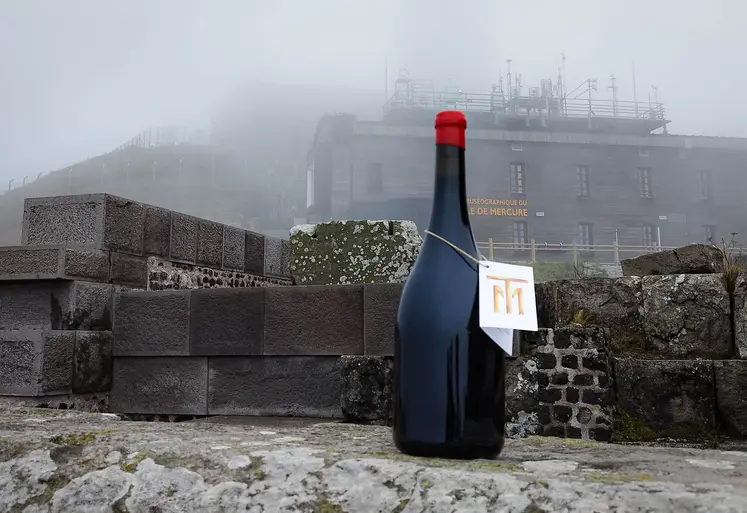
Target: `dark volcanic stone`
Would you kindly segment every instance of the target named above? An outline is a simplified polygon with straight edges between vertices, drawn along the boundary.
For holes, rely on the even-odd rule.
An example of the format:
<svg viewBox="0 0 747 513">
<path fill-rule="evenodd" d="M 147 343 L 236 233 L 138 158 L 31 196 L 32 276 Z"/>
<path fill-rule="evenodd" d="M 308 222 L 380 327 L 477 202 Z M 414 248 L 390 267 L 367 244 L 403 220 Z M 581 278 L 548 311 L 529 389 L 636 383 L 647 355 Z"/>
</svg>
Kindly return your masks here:
<svg viewBox="0 0 747 513">
<path fill-rule="evenodd" d="M 379 356 L 343 356 L 341 360 L 342 383 L 341 406 L 344 419 L 349 422 L 368 423 L 391 425 L 392 413 L 392 387 L 393 361 L 391 357 Z"/>
<path fill-rule="evenodd" d="M 723 271 L 723 256 L 717 248 L 702 244 L 694 244 L 675 249 L 646 254 L 635 258 L 622 260 L 621 265 L 624 276 L 675 275 L 680 274 L 698 274 L 719 273 Z"/>
</svg>

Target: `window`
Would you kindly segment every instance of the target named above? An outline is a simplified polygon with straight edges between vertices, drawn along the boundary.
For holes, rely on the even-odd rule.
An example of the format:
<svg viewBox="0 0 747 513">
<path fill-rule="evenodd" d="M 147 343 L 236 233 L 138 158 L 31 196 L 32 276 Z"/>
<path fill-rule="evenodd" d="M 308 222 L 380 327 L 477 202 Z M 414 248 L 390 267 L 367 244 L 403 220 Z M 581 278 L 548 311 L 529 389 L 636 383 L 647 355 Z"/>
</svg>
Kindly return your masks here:
<svg viewBox="0 0 747 513">
<path fill-rule="evenodd" d="M 710 199 L 710 171 L 700 171 L 700 196 L 701 200 L 705 201 Z"/>
<path fill-rule="evenodd" d="M 593 238 L 592 223 L 578 223 L 578 245 L 583 246 L 593 246 Z M 584 248 L 589 250 L 592 248 Z"/>
<path fill-rule="evenodd" d="M 642 232 L 643 246 L 650 247 L 656 246 L 656 240 L 654 236 L 655 231 L 655 227 L 652 225 L 644 225 L 642 228 Z"/>
<path fill-rule="evenodd" d="M 650 168 L 638 168 L 639 175 L 639 179 L 640 189 L 641 198 L 652 198 L 651 183 L 651 172 Z"/>
<path fill-rule="evenodd" d="M 576 170 L 577 172 L 578 196 L 582 196 L 584 197 L 589 196 L 589 171 L 588 166 L 577 166 Z"/>
<path fill-rule="evenodd" d="M 704 226 L 703 226 L 705 238 L 705 241 L 709 242 L 713 242 L 714 237 L 715 239 L 716 227 L 711 225 L 706 225 Z"/>
<path fill-rule="evenodd" d="M 521 142 L 512 142 L 511 145 L 511 149 L 514 151 L 523 151 L 523 146 Z"/>
<path fill-rule="evenodd" d="M 372 193 L 381 193 L 383 190 L 383 178 L 382 163 L 373 163 L 368 166 L 366 178 L 366 184 L 367 192 Z"/>
<path fill-rule="evenodd" d="M 525 194 L 524 169 L 524 163 L 514 163 L 510 165 L 510 185 L 512 194 Z"/>
<path fill-rule="evenodd" d="M 513 243 L 516 249 L 524 249 L 524 247 L 527 243 L 527 223 L 525 222 L 517 221 L 513 223 Z"/>
<path fill-rule="evenodd" d="M 647 149 L 640 148 L 639 151 L 639 157 L 644 158 L 650 157 L 649 156 L 649 150 Z"/>
</svg>

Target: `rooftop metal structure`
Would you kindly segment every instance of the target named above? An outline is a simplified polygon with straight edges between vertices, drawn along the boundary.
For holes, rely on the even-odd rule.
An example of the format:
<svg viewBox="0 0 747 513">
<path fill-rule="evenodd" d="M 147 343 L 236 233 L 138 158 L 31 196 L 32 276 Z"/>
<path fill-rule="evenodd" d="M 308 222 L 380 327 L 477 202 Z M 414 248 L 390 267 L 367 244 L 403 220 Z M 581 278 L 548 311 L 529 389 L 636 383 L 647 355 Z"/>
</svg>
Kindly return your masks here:
<svg viewBox="0 0 747 513">
<path fill-rule="evenodd" d="M 384 122 L 394 124 L 431 123 L 434 111 L 453 109 L 464 111 L 473 127 L 515 130 L 543 130 L 577 132 L 604 132 L 634 134 L 650 133 L 658 129 L 666 129 L 667 121 L 663 104 L 658 102 L 618 101 L 614 76 L 612 79 L 613 100 L 600 100 L 592 98 L 592 91 L 597 91 L 597 80 L 587 79 L 570 92 L 565 92 L 560 76 L 555 84 L 549 79 L 543 79 L 538 87 L 529 87 L 527 93 L 522 89 L 520 75 L 512 78 L 508 72 L 508 87 L 504 88 L 502 79 L 488 94 L 468 93 L 461 91 L 437 91 L 432 80 L 421 80 L 411 79 L 407 70 L 401 70 L 396 81 L 394 93 L 386 102 L 383 108 Z"/>
</svg>

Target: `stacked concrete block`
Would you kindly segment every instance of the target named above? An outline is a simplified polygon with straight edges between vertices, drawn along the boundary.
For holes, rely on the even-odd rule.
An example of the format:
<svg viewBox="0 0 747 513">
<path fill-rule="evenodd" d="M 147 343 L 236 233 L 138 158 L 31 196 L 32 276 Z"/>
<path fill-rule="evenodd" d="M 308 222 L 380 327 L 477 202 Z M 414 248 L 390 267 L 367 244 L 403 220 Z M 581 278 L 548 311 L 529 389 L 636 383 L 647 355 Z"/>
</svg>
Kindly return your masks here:
<svg viewBox="0 0 747 513">
<path fill-rule="evenodd" d="M 129 414 L 231 415 L 287 415 L 341 417 L 340 398 L 342 392 L 341 355 L 363 355 L 365 345 L 364 328 L 364 286 L 205 289 L 151 292 L 135 291 L 118 293 L 114 309 L 114 372 L 110 404 L 112 411 Z"/>
<path fill-rule="evenodd" d="M 144 289 L 150 285 L 147 257 L 189 266 L 208 268 L 216 272 L 225 271 L 239 272 L 274 279 L 271 284 L 290 284 L 290 250 L 287 242 L 233 227 L 106 194 L 85 195 L 27 199 L 24 206 L 23 247 L 13 249 L 17 251 L 31 247 L 38 248 L 33 255 L 21 257 L 17 255 L 0 256 L 0 275 L 3 261 L 16 262 L 11 270 L 20 280 L 23 275 L 44 272 L 46 276 L 79 278 L 125 284 Z M 94 276 L 71 274 L 70 265 L 65 267 L 58 257 L 56 267 L 52 250 L 42 251 L 50 245 L 59 248 L 79 248 L 78 262 L 83 256 L 92 259 L 99 255 L 107 269 Z"/>
</svg>

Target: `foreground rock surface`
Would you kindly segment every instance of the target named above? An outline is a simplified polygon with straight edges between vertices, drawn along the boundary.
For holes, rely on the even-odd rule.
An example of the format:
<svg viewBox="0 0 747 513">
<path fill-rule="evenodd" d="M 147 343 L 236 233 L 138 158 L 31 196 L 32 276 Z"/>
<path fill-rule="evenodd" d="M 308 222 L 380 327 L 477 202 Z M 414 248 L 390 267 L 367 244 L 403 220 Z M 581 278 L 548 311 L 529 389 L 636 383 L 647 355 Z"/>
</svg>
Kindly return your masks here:
<svg viewBox="0 0 747 513">
<path fill-rule="evenodd" d="M 639 276 L 685 274 L 703 274 L 723 272 L 723 255 L 717 247 L 701 244 L 693 244 L 672 250 L 661 251 L 642 255 L 635 258 L 622 260 L 621 264 L 623 276 Z"/>
<path fill-rule="evenodd" d="M 611 511 L 732 512 L 747 511 L 747 491 L 743 488 L 747 467 L 747 452 L 623 446 L 536 437 L 508 441 L 501 460 L 464 462 L 414 458 L 401 455 L 392 447 L 389 428 L 331 423 L 307 425 L 280 419 L 243 425 L 226 425 L 202 422 L 173 424 L 124 422 L 111 415 L 24 409 L 2 409 L 0 415 L 0 511 L 37 512 L 101 511 L 224 512 L 232 511 L 273 512 L 288 511 L 329 512 L 490 512 Z"/>
</svg>

